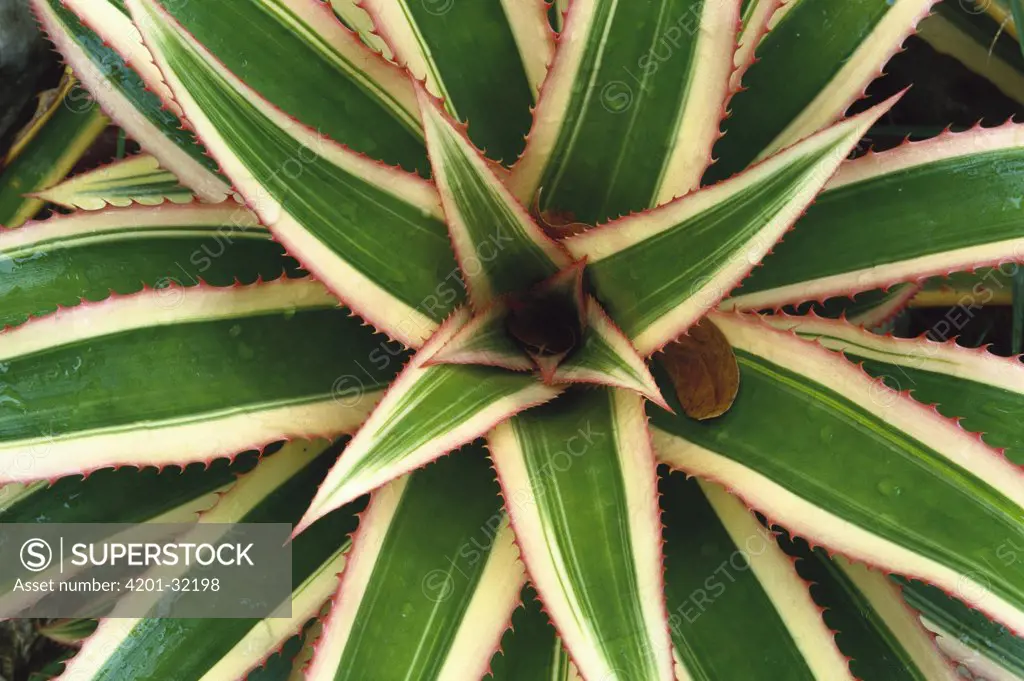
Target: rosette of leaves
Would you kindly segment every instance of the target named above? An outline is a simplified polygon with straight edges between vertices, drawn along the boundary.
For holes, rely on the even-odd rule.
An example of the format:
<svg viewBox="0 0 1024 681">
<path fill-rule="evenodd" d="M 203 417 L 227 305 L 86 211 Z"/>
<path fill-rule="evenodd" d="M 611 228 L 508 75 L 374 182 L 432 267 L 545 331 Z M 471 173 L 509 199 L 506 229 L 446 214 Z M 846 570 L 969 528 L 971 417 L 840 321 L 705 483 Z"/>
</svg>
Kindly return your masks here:
<svg viewBox="0 0 1024 681">
<path fill-rule="evenodd" d="M 894 98 L 843 116 L 933 5 L 932 0 L 658 0 L 653 2 L 493 0 L 243 0 L 32 0 L 42 27 L 103 110 L 151 156 L 61 188 L 64 205 L 94 206 L 105 194 L 122 207 L 138 192 L 148 204 L 71 213 L 0 234 L 0 251 L 11 266 L 0 284 L 0 481 L 7 483 L 1 519 L 154 521 L 200 515 L 200 521 L 295 523 L 292 618 L 260 621 L 104 620 L 65 666 L 67 679 L 242 679 L 304 631 L 296 672 L 312 679 L 569 679 L 643 681 L 678 679 L 956 679 L 956 673 L 885 573 L 934 584 L 1015 632 L 1024 627 L 1024 575 L 1002 550 L 1024 530 L 1020 429 L 1024 376 L 1020 363 L 950 344 L 876 336 L 846 319 L 775 314 L 782 307 L 869 292 L 875 303 L 856 312 L 861 325 L 884 321 L 926 277 L 1021 259 L 1024 127 L 977 129 L 848 159 Z M 829 612 L 751 509 L 840 559 L 820 556 Z M 284 439 L 281 451 L 230 458 Z"/>
</svg>

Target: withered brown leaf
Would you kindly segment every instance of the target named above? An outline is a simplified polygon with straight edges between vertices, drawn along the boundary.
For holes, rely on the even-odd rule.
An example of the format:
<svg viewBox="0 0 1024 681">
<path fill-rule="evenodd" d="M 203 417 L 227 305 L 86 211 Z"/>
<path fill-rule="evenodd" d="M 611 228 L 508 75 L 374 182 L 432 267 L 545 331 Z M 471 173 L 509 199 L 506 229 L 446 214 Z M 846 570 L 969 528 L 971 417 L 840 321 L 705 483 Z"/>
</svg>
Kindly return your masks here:
<svg viewBox="0 0 1024 681">
<path fill-rule="evenodd" d="M 733 349 L 724 335 L 714 323 L 706 318 L 690 328 L 689 333 L 664 348 L 661 361 L 670 376 L 683 409 L 688 416 L 700 420 L 707 420 L 725 414 L 733 404 L 739 388 L 739 369 Z"/>
</svg>

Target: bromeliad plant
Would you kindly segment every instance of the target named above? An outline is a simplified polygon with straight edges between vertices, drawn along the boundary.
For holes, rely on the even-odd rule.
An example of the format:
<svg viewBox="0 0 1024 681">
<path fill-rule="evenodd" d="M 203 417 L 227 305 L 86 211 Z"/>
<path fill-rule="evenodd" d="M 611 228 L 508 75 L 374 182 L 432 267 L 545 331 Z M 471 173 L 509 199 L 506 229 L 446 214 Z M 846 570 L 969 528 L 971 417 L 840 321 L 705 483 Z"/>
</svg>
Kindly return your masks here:
<svg viewBox="0 0 1024 681">
<path fill-rule="evenodd" d="M 954 679 L 958 676 L 884 573 L 930 582 L 1012 630 L 1024 630 L 1024 574 L 1008 555 L 1024 529 L 1019 416 L 1024 405 L 1024 370 L 1018 362 L 949 344 L 877 336 L 865 330 L 897 312 L 924 277 L 1023 259 L 1024 128 L 1014 124 L 954 134 L 847 161 L 891 99 L 846 119 L 842 116 L 934 3 L 930 0 L 574 0 L 568 8 L 529 0 L 272 0 L 31 0 L 42 26 L 98 104 L 148 152 L 42 194 L 69 206 L 148 204 L 63 215 L 1 234 L 0 369 L 0 521 L 174 521 L 295 522 L 293 616 L 263 621 L 104 620 L 65 667 L 67 679 L 242 679 L 307 625 L 299 672 L 312 679 L 585 679 L 589 681 L 695 679 Z M 821 588 L 813 600 L 801 573 L 747 506 L 821 549 L 800 554 Z M 839 319 L 770 313 L 782 307 L 864 292 L 870 300 Z M 284 440 L 280 452 L 232 456 Z"/>
</svg>

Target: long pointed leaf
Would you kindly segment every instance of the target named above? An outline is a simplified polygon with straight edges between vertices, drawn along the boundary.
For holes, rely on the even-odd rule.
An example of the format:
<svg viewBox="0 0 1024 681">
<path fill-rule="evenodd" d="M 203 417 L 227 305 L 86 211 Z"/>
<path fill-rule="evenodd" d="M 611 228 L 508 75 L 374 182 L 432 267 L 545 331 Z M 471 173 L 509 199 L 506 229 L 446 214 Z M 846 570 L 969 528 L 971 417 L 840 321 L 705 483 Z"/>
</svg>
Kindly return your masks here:
<svg viewBox="0 0 1024 681">
<path fill-rule="evenodd" d="M 679 679 L 771 679 L 781 681 L 834 681 L 854 679 L 806 586 L 770 531 L 759 524 L 743 504 L 715 485 L 687 481 L 680 473 L 664 477 L 662 486 L 666 528 L 666 588 L 670 626 L 683 671 Z M 721 644 L 727 637 L 742 641 L 747 654 L 737 654 L 733 648 Z"/>
<path fill-rule="evenodd" d="M 482 676 L 516 605 L 525 577 L 498 495 L 498 490 L 482 447 L 471 447 L 376 491 L 360 526 L 336 600 L 306 678 L 312 681 L 361 681 L 372 678 L 459 681 Z"/>
<path fill-rule="evenodd" d="M 981 348 L 965 348 L 953 342 L 939 343 L 922 338 L 913 340 L 876 335 L 842 322 L 812 318 L 781 317 L 771 317 L 771 323 L 778 328 L 791 329 L 801 337 L 817 341 L 829 349 L 843 352 L 847 358 L 860 364 L 871 375 L 881 379 L 891 388 L 898 391 L 909 391 L 915 399 L 926 404 L 936 404 L 939 411 L 947 417 L 959 419 L 962 426 L 969 431 L 981 433 L 989 445 L 1005 449 L 1006 456 L 1017 463 L 1024 463 L 1024 435 L 1019 427 L 1024 412 L 1024 365 L 1019 360 L 999 357 Z"/>
<path fill-rule="evenodd" d="M 105 619 L 67 666 L 62 678 L 92 681 L 191 679 L 198 681 L 217 681 L 240 678 L 278 649 L 316 615 L 337 585 L 337 575 L 346 563 L 342 554 L 348 546 L 347 535 L 356 528 L 355 508 L 348 508 L 326 520 L 305 536 L 296 540 L 292 547 L 293 585 L 291 617 L 272 619 Z M 205 518 L 205 522 L 232 523 L 293 522 L 302 506 L 293 502 L 311 497 L 321 476 L 336 456 L 339 448 L 321 440 L 313 443 L 299 442 L 289 444 L 280 452 L 262 461 L 253 472 L 243 478 Z"/>
<path fill-rule="evenodd" d="M 403 165 L 407 170 L 425 170 L 422 135 L 417 119 L 415 98 L 410 82 L 401 71 L 364 46 L 358 38 L 337 21 L 327 6 L 317 0 L 248 0 L 244 2 L 161 2 L 161 7 L 209 50 L 220 63 L 281 110 L 331 139 L 386 163 Z M 137 67 L 145 82 L 171 108 L 180 112 L 182 103 L 171 99 L 172 91 L 141 41 L 138 29 L 132 25 L 123 0 L 66 0 L 68 5 L 131 62 L 143 62 Z"/>
<path fill-rule="evenodd" d="M 662 591 L 662 565 L 654 466 L 640 397 L 630 392 L 603 388 L 572 391 L 552 403 L 516 417 L 492 431 L 488 439 L 516 536 L 532 579 L 582 676 L 611 681 L 670 681 L 674 676 Z"/>
<path fill-rule="evenodd" d="M 518 412 L 557 397 L 561 389 L 542 384 L 534 376 L 494 367 L 427 363 L 469 318 L 468 310 L 462 309 L 455 313 L 404 369 L 353 439 L 344 456 L 331 471 L 299 526 L 299 532 L 324 514 L 483 435 L 494 426 Z"/>
<path fill-rule="evenodd" d="M 844 165 L 793 230 L 725 305 L 725 309 L 757 309 L 852 293 L 1013 260 L 1024 259 L 1024 209 L 1017 200 L 1024 199 L 1013 176 L 1024 164 L 1024 126 L 1011 123 L 1001 127 L 945 135 L 878 154 L 871 154 Z"/>
<path fill-rule="evenodd" d="M 442 111 L 425 91 L 419 89 L 420 104 L 433 172 L 447 220 L 454 248 L 474 306 L 482 310 L 504 294 L 521 292 L 568 267 L 572 262 L 568 255 L 535 223 L 525 208 L 519 204 L 468 139 Z"/>
<path fill-rule="evenodd" d="M 681 334 L 715 304 L 758 263 L 804 211 L 870 125 L 893 104 L 894 99 L 816 135 L 727 182 L 676 201 L 648 213 L 630 216 L 569 239 L 565 244 L 574 257 L 588 259 L 588 273 L 606 310 L 645 356 Z"/>
<path fill-rule="evenodd" d="M 98 210 L 110 206 L 126 207 L 135 204 L 151 206 L 161 204 L 167 201 L 180 204 L 189 203 L 195 199 L 193 193 L 181 184 L 171 172 L 161 169 L 156 158 L 145 153 L 119 161 L 74 176 L 55 186 L 35 194 L 40 199 L 71 209 Z"/>
<path fill-rule="evenodd" d="M 182 122 L 173 111 L 165 108 L 159 96 L 148 89 L 146 81 L 112 48 L 65 6 L 61 0 L 31 0 L 42 26 L 82 82 L 104 111 L 148 152 L 153 154 L 185 184 L 206 200 L 220 201 L 230 192 L 229 186 L 217 173 L 216 163 L 207 158 L 192 134 L 182 129 Z"/>
<path fill-rule="evenodd" d="M 510 184 L 518 199 L 529 204 L 541 188 L 541 208 L 571 212 L 580 221 L 590 224 L 661 204 L 696 187 L 709 161 L 726 98 L 739 20 L 740 0 L 661 0 L 651 3 L 599 0 L 572 4 L 550 76 L 545 83 L 525 153 L 514 169 Z"/>
<path fill-rule="evenodd" d="M 0 327 L 16 325 L 64 306 L 71 307 L 84 300 L 103 300 L 113 293 L 130 295 L 145 287 L 160 289 L 168 306 L 174 306 L 179 291 L 166 289 L 208 284 L 218 286 L 278 279 L 282 274 L 295 275 L 298 271 L 249 210 L 233 202 L 213 206 L 197 205 L 138 208 L 57 216 L 14 231 L 0 231 L 0 267 L 6 272 L 0 288 Z"/>
<path fill-rule="evenodd" d="M 755 55 L 758 61 L 743 74 L 743 90 L 729 101 L 730 116 L 724 123 L 725 133 L 715 146 L 714 155 L 717 160 L 704 178 L 710 184 L 729 177 L 756 161 L 764 159 L 838 120 L 852 103 L 862 96 L 867 85 L 879 75 L 890 56 L 896 52 L 937 0 L 850 0 L 835 4 L 818 0 L 789 0 L 772 16 L 770 30 L 756 48 Z M 827 22 L 828 30 L 822 30 L 823 22 Z"/>
<path fill-rule="evenodd" d="M 1024 476 L 1018 468 L 957 425 L 916 402 L 890 390 L 836 353 L 741 315 L 714 314 L 713 319 L 732 344 L 740 364 L 742 389 L 728 413 L 713 421 L 697 422 L 653 412 L 655 447 L 663 461 L 688 472 L 724 482 L 742 498 L 797 535 L 861 561 L 937 584 L 950 591 L 969 594 L 973 605 L 1016 630 L 1024 626 L 1024 582 L 1020 571 L 1000 560 L 995 552 L 1007 536 L 1017 536 L 1024 524 Z"/>
<path fill-rule="evenodd" d="M 392 50 L 397 61 L 406 66 L 417 79 L 423 80 L 431 93 L 444 99 L 449 112 L 459 120 L 471 123 L 470 136 L 492 159 L 510 164 L 521 154 L 531 120 L 530 111 L 553 54 L 553 35 L 547 24 L 543 0 L 499 0 L 492 2 L 454 2 L 450 0 L 369 0 L 360 4 L 374 17 L 375 28 Z M 356 0 L 341 0 L 340 4 L 352 5 Z"/>
<path fill-rule="evenodd" d="M 361 316 L 406 345 L 419 347 L 462 296 L 461 287 L 447 280 L 458 274 L 434 187 L 417 177 L 373 162 L 297 123 L 235 76 L 152 0 L 130 0 L 128 4 L 157 62 L 192 124 L 258 215 L 284 245 Z M 400 260 L 394 257 L 398 251 L 406 255 Z"/>
<path fill-rule="evenodd" d="M 21 133 L 15 144 L 0 162 L 0 225 L 10 228 L 19 227 L 34 216 L 43 206 L 43 201 L 32 194 L 56 184 L 67 175 L 109 123 L 106 118 L 73 77 L 66 76 L 57 90 L 43 95 L 54 98 Z"/>
<path fill-rule="evenodd" d="M 0 404 L 0 481 L 27 481 L 81 473 L 115 465 L 164 466 L 227 456 L 289 436 L 308 437 L 352 431 L 361 423 L 400 364 L 402 352 L 340 309 L 320 285 L 306 280 L 284 281 L 233 289 L 167 288 L 64 310 L 0 334 L 0 366 L 4 368 Z"/>
</svg>

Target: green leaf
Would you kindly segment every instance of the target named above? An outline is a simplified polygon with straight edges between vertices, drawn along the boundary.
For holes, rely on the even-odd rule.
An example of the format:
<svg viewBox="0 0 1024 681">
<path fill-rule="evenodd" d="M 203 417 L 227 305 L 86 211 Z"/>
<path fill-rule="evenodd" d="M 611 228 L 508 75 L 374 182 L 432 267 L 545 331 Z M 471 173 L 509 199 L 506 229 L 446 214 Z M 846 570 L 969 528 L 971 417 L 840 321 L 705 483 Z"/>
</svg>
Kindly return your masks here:
<svg viewBox="0 0 1024 681">
<path fill-rule="evenodd" d="M 940 53 L 947 54 L 961 62 L 965 67 L 989 80 L 1005 94 L 1020 103 L 1024 103 L 1024 57 L 1014 36 L 1015 28 L 1012 20 L 996 19 L 994 14 L 1008 10 L 1001 1 L 993 0 L 984 4 L 993 11 L 993 15 L 987 15 L 983 5 L 963 7 L 958 3 L 939 2 L 936 6 L 935 13 L 921 23 L 919 35 Z"/>
<path fill-rule="evenodd" d="M 116 51 L 66 7 L 63 0 L 31 0 L 42 26 L 82 83 L 106 113 L 147 151 L 155 156 L 184 183 L 205 200 L 220 201 L 230 192 L 229 186 L 217 173 L 217 166 L 197 143 L 194 135 L 183 128 L 182 122 L 173 108 L 165 108 L 151 78 L 147 80 Z M 106 39 L 114 33 L 135 46 L 127 58 L 146 72 L 146 65 L 151 61 L 143 48 L 131 39 L 134 31 L 124 16 L 115 14 L 95 21 L 91 26 L 108 26 L 113 29 Z M 106 5 L 106 0 L 89 4 L 98 8 Z M 81 107 L 83 93 L 79 92 L 77 103 Z"/>
<path fill-rule="evenodd" d="M 533 220 L 525 208 L 517 202 L 484 158 L 423 89 L 418 88 L 419 98 L 433 174 L 437 185 L 455 252 L 475 309 L 483 309 L 505 294 L 521 292 L 571 266 L 572 260 Z"/>
<path fill-rule="evenodd" d="M 337 575 L 346 563 L 343 554 L 349 544 L 347 537 L 355 528 L 357 507 L 351 506 L 331 516 L 292 543 L 292 574 L 293 586 L 291 616 L 287 618 L 249 619 L 105 619 L 65 668 L 65 677 L 88 681 L 160 681 L 183 678 L 208 681 L 240 678 L 278 649 L 318 613 L 337 585 Z M 241 479 L 202 522 L 231 523 L 295 522 L 303 501 L 311 498 L 320 480 L 341 449 L 325 441 L 290 443 L 280 452 L 261 461 L 254 471 Z"/>
<path fill-rule="evenodd" d="M 1013 176 L 1024 167 L 1024 126 L 1014 124 L 945 135 L 877 154 L 871 154 L 844 165 L 797 226 L 724 305 L 726 309 L 758 309 L 851 293 L 1002 262 L 1024 249 L 1022 193 Z"/>
<path fill-rule="evenodd" d="M 515 607 L 525 578 L 483 447 L 473 446 L 375 491 L 365 514 L 335 601 L 345 605 L 331 611 L 306 678 L 310 681 L 362 681 L 366 679 L 458 679 L 481 678 Z"/>
<path fill-rule="evenodd" d="M 550 77 L 546 79 L 525 153 L 514 169 L 509 186 L 522 202 L 529 205 L 541 188 L 541 208 L 566 211 L 582 222 L 592 224 L 664 203 L 696 187 L 709 161 L 727 94 L 739 18 L 740 0 L 659 0 L 653 3 L 600 1 L 572 4 Z"/>
<path fill-rule="evenodd" d="M 906 606 L 896 585 L 885 574 L 845 560 L 841 557 L 829 558 L 825 551 L 819 548 L 812 551 L 802 540 L 793 541 L 783 535 L 779 540 L 789 554 L 798 558 L 797 567 L 802 577 L 810 583 L 811 594 L 822 610 L 826 625 L 836 633 L 836 640 L 842 652 L 850 658 L 850 668 L 856 678 L 883 681 L 960 681 L 953 664 L 937 647 L 932 634 L 923 627 L 916 613 Z"/>
<path fill-rule="evenodd" d="M 674 680 L 670 640 L 665 626 L 662 590 L 662 564 L 654 466 L 642 406 L 642 397 L 627 391 L 602 388 L 570 391 L 557 400 L 518 416 L 496 428 L 489 437 L 489 445 L 519 545 L 533 581 L 583 677 L 613 681 Z"/>
<path fill-rule="evenodd" d="M 19 227 L 34 216 L 43 206 L 43 201 L 34 193 L 54 185 L 67 175 L 110 122 L 72 76 L 67 76 L 55 91 L 41 94 L 42 98 L 53 97 L 48 105 L 40 102 L 41 109 L 0 163 L 0 225 L 10 229 Z"/>
<path fill-rule="evenodd" d="M 389 164 L 399 164 L 408 170 L 427 169 L 413 87 L 404 73 L 369 50 L 353 33 L 340 24 L 325 3 L 302 0 L 258 0 L 228 3 L 195 3 L 170 0 L 160 3 L 160 9 L 190 33 L 224 66 L 285 114 L 318 131 L 319 135 Z M 145 81 L 171 108 L 188 107 L 172 98 L 173 82 L 165 81 L 161 63 L 149 55 L 120 0 L 68 0 L 68 5 L 125 56 L 144 63 L 139 67 Z M 287 166 L 277 165 L 278 172 L 292 172 Z"/>
<path fill-rule="evenodd" d="M 147 154 L 140 154 L 74 176 L 55 186 L 35 194 L 36 198 L 72 209 L 97 210 L 110 206 L 127 207 L 135 204 L 154 206 L 169 202 L 177 204 L 191 203 L 196 199 L 191 191 L 180 184 L 176 176 L 160 167 L 156 158 Z"/>
<path fill-rule="evenodd" d="M 935 634 L 937 645 L 949 656 L 979 678 L 995 681 L 1019 681 L 1024 678 L 1024 640 L 1015 636 L 1004 627 L 993 622 L 979 612 L 970 608 L 936 588 L 914 581 L 896 578 L 909 605 L 920 613 L 921 620 L 926 628 Z M 1009 540 L 1004 546 L 1004 555 L 1015 557 L 1021 546 Z"/>
<path fill-rule="evenodd" d="M 922 338 L 905 339 L 876 335 L 846 323 L 809 317 L 772 316 L 769 322 L 778 328 L 792 330 L 801 337 L 817 341 L 827 348 L 842 352 L 849 359 L 860 364 L 868 374 L 882 380 L 893 390 L 910 392 L 916 401 L 937 405 L 938 411 L 949 418 L 956 418 L 967 431 L 981 433 L 991 447 L 1004 448 L 1008 459 L 1024 465 L 1024 434 L 1019 427 L 1024 414 L 1024 365 L 1018 359 L 998 357 L 981 348 L 965 348 L 954 342 L 939 343 Z"/>
<path fill-rule="evenodd" d="M 480 365 L 501 367 L 513 371 L 533 371 L 536 365 L 511 336 L 507 329 L 507 323 L 509 311 L 506 302 L 499 299 L 493 305 L 476 315 L 454 333 L 434 355 L 426 360 L 428 364 L 457 364 Z"/>
<path fill-rule="evenodd" d="M 458 273 L 435 189 L 423 179 L 372 161 L 299 124 L 234 75 L 152 0 L 130 0 L 129 4 L 151 51 L 190 120 L 238 189 L 281 243 L 359 315 L 407 346 L 419 347 L 462 296 L 461 285 L 448 281 Z"/>
<path fill-rule="evenodd" d="M 1018 468 L 953 422 L 920 404 L 889 389 L 837 354 L 788 333 L 774 330 L 755 318 L 715 313 L 712 318 L 732 344 L 740 364 L 742 389 L 729 412 L 716 420 L 701 422 L 652 412 L 654 446 L 662 460 L 672 466 L 713 480 L 726 480 L 739 497 L 797 535 L 858 560 L 905 575 L 928 580 L 948 590 L 969 590 L 974 604 L 997 620 L 1016 628 L 1024 621 L 1024 576 L 995 555 L 1004 538 L 1017 536 L 1024 525 L 1024 482 Z"/>
<path fill-rule="evenodd" d="M 586 324 L 579 345 L 559 364 L 550 378 L 550 382 L 557 384 L 568 383 L 587 383 L 633 390 L 662 407 L 668 408 L 645 362 L 621 330 L 617 328 L 593 297 L 587 296 L 585 304 Z"/>
<path fill-rule="evenodd" d="M 574 257 L 588 260 L 587 272 L 605 309 L 645 356 L 682 334 L 751 270 L 797 220 L 867 129 L 895 102 L 891 100 L 813 136 L 730 181 L 683 198 L 649 212 L 626 217 L 567 240 L 565 244 Z"/>
<path fill-rule="evenodd" d="M 58 216 L 9 232 L 0 232 L 0 267 L 6 274 L 0 282 L 0 327 L 14 326 L 64 306 L 71 307 L 84 300 L 101 301 L 113 293 L 132 294 L 145 287 L 157 289 L 167 307 L 175 307 L 181 288 L 205 284 L 221 286 L 277 279 L 283 274 L 296 275 L 300 271 L 247 209 L 231 201 L 222 204 L 145 207 Z"/>
<path fill-rule="evenodd" d="M 838 4 L 817 0 L 793 0 L 782 5 L 771 19 L 771 29 L 756 48 L 757 62 L 743 74 L 743 88 L 729 103 L 730 115 L 724 123 L 725 134 L 714 147 L 715 162 L 703 179 L 707 185 L 737 174 L 753 162 L 762 160 L 838 120 L 852 103 L 861 97 L 868 84 L 881 74 L 883 67 L 937 0 L 849 0 Z M 828 30 L 822 30 L 823 22 L 827 22 Z"/>
<path fill-rule="evenodd" d="M 502 638 L 499 650 L 491 660 L 490 675 L 484 678 L 495 681 L 533 681 L 540 679 L 555 681 L 582 681 L 542 607 L 541 601 L 532 587 L 526 586 L 522 593 L 522 604 L 512 615 L 510 627 Z"/>
<path fill-rule="evenodd" d="M 562 391 L 558 388 L 544 385 L 531 375 L 485 366 L 427 363 L 435 354 L 469 318 L 468 310 L 460 309 L 441 327 L 437 333 L 413 358 L 394 382 L 353 439 L 344 456 L 328 476 L 298 528 L 299 532 L 328 512 L 483 435 L 494 426 L 520 411 L 551 400 Z"/>
<path fill-rule="evenodd" d="M 0 367 L 4 367 L 0 408 L 0 482 L 47 479 L 116 465 L 165 466 L 227 456 L 286 437 L 319 436 L 353 431 L 364 419 L 402 362 L 402 352 L 343 311 L 318 283 L 305 280 L 281 280 L 273 283 L 227 289 L 202 287 L 161 289 L 65 310 L 0 334 Z"/>
<path fill-rule="evenodd" d="M 40 635 L 58 643 L 71 646 L 79 645 L 94 632 L 98 623 L 95 619 L 81 618 L 77 619 L 66 619 L 56 620 L 40 626 L 37 630 Z"/>
<path fill-rule="evenodd" d="M 523 151 L 525 137 L 531 124 L 531 110 L 554 53 L 554 36 L 547 24 L 544 1 L 540 0 L 496 0 L 492 2 L 459 2 L 452 0 L 368 0 L 360 4 L 372 16 L 374 25 L 399 62 L 419 80 L 423 80 L 431 93 L 444 99 L 449 112 L 458 120 L 471 122 L 470 137 L 492 159 L 511 165 Z M 356 0 L 342 0 L 334 5 L 351 6 Z"/>
<path fill-rule="evenodd" d="M 662 505 L 665 521 L 666 593 L 671 633 L 684 673 L 677 675 L 684 679 L 771 679 L 775 681 L 826 681 L 853 680 L 848 665 L 792 563 L 776 543 L 773 533 L 759 524 L 742 503 L 715 485 L 688 480 L 680 473 L 662 476 Z M 723 640 L 741 641 L 749 654 L 738 654 L 734 648 L 722 645 Z"/>
</svg>

